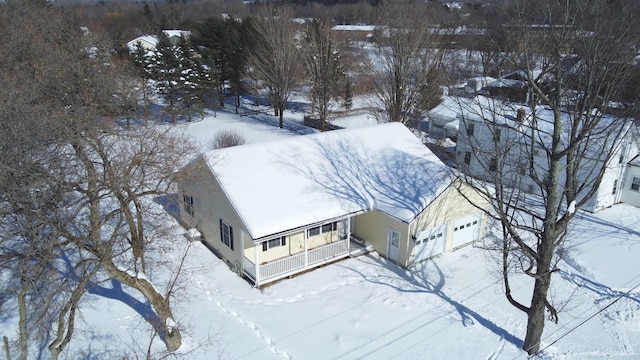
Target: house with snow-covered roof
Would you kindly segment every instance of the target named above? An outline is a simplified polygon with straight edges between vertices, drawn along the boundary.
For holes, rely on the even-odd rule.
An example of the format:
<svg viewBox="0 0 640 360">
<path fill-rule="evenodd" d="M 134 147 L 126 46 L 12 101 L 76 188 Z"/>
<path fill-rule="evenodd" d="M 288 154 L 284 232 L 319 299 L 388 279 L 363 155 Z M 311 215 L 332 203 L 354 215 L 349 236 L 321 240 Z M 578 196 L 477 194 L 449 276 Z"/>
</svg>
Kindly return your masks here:
<svg viewBox="0 0 640 360">
<path fill-rule="evenodd" d="M 494 182 L 498 173 L 503 184 L 534 194 L 540 191 L 537 181 L 544 181 L 550 167 L 546 150 L 551 147 L 554 114 L 552 110 L 544 106 L 526 107 L 520 104 L 479 96 L 470 101 L 460 102 L 458 111 L 459 127 L 456 149 L 456 162 L 463 172 L 475 178 Z M 571 132 L 572 117 L 602 116 L 600 123 L 589 135 L 588 144 L 581 151 L 582 160 L 576 175 L 581 183 L 589 185 L 599 181 L 595 194 L 582 208 L 593 213 L 622 201 L 640 207 L 640 171 L 638 157 L 640 153 L 640 138 L 637 127 L 632 121 L 604 114 L 596 114 L 594 109 L 592 114 L 575 114 L 564 110 L 560 115 L 563 120 L 560 147 L 566 146 L 566 140 Z M 565 170 L 561 169 L 560 184 L 565 184 Z M 598 179 L 603 169 L 602 179 Z"/>
<path fill-rule="evenodd" d="M 134 51 L 139 43 L 143 49 L 149 51 L 154 51 L 158 43 L 158 36 L 154 35 L 144 35 L 136 38 L 128 42 L 127 43 L 127 47 L 130 51 Z M 177 30 L 163 30 L 163 32 L 167 37 L 172 44 L 177 45 L 182 37 L 188 38 L 191 34 L 191 31 Z"/>
<path fill-rule="evenodd" d="M 483 203 L 479 195 L 455 178 L 450 170 L 402 124 L 392 123 L 357 129 L 347 129 L 294 137 L 278 141 L 244 145 L 210 151 L 200 155 L 181 171 L 179 186 L 181 220 L 187 228 L 197 229 L 206 245 L 240 274 L 259 286 L 350 256 L 361 246 L 370 247 L 384 257 L 403 267 L 472 243 L 481 237 L 484 230 L 484 216 L 477 206 Z M 476 206 L 471 205 L 467 199 L 474 199 Z"/>
</svg>

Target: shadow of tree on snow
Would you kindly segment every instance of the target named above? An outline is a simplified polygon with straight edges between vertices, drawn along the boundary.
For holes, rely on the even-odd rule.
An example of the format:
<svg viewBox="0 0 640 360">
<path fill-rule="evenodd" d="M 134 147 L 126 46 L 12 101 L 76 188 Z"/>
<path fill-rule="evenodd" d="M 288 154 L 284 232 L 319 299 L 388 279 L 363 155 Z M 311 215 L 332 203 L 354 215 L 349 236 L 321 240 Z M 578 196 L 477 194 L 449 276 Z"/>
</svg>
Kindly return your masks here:
<svg viewBox="0 0 640 360">
<path fill-rule="evenodd" d="M 355 273 L 363 279 L 371 283 L 391 288 L 402 293 L 424 293 L 434 295 L 448 303 L 459 316 L 462 325 L 466 327 L 478 323 L 502 339 L 522 349 L 523 341 L 472 309 L 444 293 L 445 277 L 438 264 L 430 260 L 422 263 L 426 264 L 421 271 L 413 271 L 402 269 L 391 263 L 381 258 L 368 257 L 395 274 L 397 276 L 382 276 L 378 274 L 374 276 L 368 275 L 351 267 L 343 267 Z M 422 323 L 411 328 L 396 337 L 392 341 L 383 343 L 370 350 L 364 357 L 372 354 L 394 341 L 399 340 L 409 334 L 427 326 L 434 320 L 430 320 L 426 323 Z M 399 284 L 406 284 L 406 287 L 399 285 L 398 280 L 402 280 Z M 372 341 L 368 346 L 376 341 Z"/>
</svg>

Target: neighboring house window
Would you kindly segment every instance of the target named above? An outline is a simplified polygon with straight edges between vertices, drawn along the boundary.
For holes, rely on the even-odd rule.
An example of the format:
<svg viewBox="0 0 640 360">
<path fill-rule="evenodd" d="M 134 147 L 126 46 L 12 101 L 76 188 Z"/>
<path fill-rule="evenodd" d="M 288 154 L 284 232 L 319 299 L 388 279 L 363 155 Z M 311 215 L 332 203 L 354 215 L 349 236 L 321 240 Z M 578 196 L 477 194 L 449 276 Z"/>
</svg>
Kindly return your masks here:
<svg viewBox="0 0 640 360">
<path fill-rule="evenodd" d="M 191 216 L 194 216 L 194 200 L 192 196 L 185 194 L 183 194 L 183 207 L 185 212 Z"/>
<path fill-rule="evenodd" d="M 519 175 L 526 175 L 527 170 L 527 166 L 526 164 L 520 163 L 518 166 L 518 171 Z"/>
<path fill-rule="evenodd" d="M 319 235 L 323 233 L 328 233 L 337 229 L 337 222 L 331 222 L 322 225 L 307 229 L 307 237 L 310 237 Z"/>
<path fill-rule="evenodd" d="M 496 142 L 501 140 L 501 129 L 496 129 L 496 130 L 494 134 L 495 140 Z"/>
<path fill-rule="evenodd" d="M 489 169 L 489 171 L 496 171 L 497 167 L 497 159 L 494 157 L 493 156 L 490 160 Z"/>
<path fill-rule="evenodd" d="M 624 160 L 624 156 L 622 153 L 619 158 L 619 164 L 622 164 Z"/>
<path fill-rule="evenodd" d="M 468 136 L 473 136 L 474 134 L 474 127 L 475 127 L 473 123 L 469 123 L 471 124 L 467 124 L 466 129 Z"/>
<path fill-rule="evenodd" d="M 464 159 L 464 163 L 468 165 L 470 165 L 471 156 L 471 152 L 467 151 L 466 153 L 465 151 Z"/>
<path fill-rule="evenodd" d="M 638 191 L 640 191 L 640 178 L 634 177 L 633 176 L 633 180 L 631 186 L 631 190 Z"/>
<path fill-rule="evenodd" d="M 617 185 L 618 181 L 617 179 L 615 180 L 614 181 L 612 195 L 615 195 L 617 191 Z"/>
<path fill-rule="evenodd" d="M 269 250 L 269 249 L 286 245 L 286 238 L 285 236 L 281 236 L 264 242 L 262 244 L 262 250 L 265 251 Z"/>
<path fill-rule="evenodd" d="M 220 232 L 221 242 L 231 249 L 232 250 L 234 250 L 233 237 L 233 230 L 232 226 L 226 223 L 221 219 L 220 220 Z"/>
</svg>

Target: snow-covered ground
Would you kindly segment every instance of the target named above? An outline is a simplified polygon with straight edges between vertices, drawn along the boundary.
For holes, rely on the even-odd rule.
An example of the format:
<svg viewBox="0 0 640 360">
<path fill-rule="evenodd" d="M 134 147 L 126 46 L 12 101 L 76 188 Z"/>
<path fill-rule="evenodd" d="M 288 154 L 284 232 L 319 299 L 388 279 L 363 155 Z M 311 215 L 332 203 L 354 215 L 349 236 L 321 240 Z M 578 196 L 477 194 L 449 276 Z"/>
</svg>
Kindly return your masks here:
<svg viewBox="0 0 640 360">
<path fill-rule="evenodd" d="M 401 269 L 374 253 L 341 261 L 274 284 L 262 290 L 253 288 L 200 243 L 190 243 L 180 234 L 185 231 L 176 224 L 175 238 L 166 240 L 164 259 L 177 262 L 187 247 L 189 252 L 174 305 L 178 324 L 184 327 L 182 352 L 189 359 L 527 359 L 526 353 L 520 350 L 525 333 L 526 316 L 506 302 L 492 257 L 478 248 L 468 247 L 422 263 L 410 270 Z M 593 215 L 580 213 L 572 228 L 570 239 L 573 248 L 553 280 L 552 295 L 561 311 L 559 324 L 546 323 L 540 359 L 640 359 L 640 270 L 640 209 L 624 205 L 617 205 Z M 143 357 L 150 337 L 149 328 L 139 314 L 140 307 L 126 301 L 124 294 L 138 296 L 125 287 L 115 299 L 96 294 L 85 295 L 80 327 L 66 354 L 71 358 L 110 358 L 123 351 Z M 250 142 L 267 141 L 311 132 L 301 127 L 303 112 L 285 113 L 285 129 L 277 129 L 277 120 L 265 106 L 264 112 L 240 116 L 227 112 L 220 112 L 203 120 L 177 126 L 205 147 L 219 130 L 234 130 Z M 342 126 L 365 126 L 376 122 L 362 113 L 336 121 Z M 516 297 L 525 302 L 531 291 L 527 283 L 512 284 Z M 154 352 L 163 349 L 157 340 Z M 176 221 L 167 215 L 167 221 Z"/>
</svg>

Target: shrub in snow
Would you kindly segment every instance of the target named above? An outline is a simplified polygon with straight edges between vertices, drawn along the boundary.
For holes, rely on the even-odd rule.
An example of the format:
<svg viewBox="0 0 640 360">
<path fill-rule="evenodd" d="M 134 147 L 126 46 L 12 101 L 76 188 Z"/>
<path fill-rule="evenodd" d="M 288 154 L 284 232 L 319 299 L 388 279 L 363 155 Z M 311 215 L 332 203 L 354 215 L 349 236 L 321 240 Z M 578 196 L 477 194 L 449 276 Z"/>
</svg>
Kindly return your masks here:
<svg viewBox="0 0 640 360">
<path fill-rule="evenodd" d="M 216 135 L 212 141 L 210 147 L 212 149 L 217 149 L 235 146 L 244 144 L 246 142 L 244 138 L 239 134 L 233 131 L 219 131 Z"/>
</svg>

